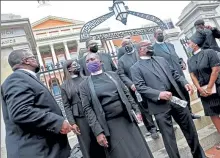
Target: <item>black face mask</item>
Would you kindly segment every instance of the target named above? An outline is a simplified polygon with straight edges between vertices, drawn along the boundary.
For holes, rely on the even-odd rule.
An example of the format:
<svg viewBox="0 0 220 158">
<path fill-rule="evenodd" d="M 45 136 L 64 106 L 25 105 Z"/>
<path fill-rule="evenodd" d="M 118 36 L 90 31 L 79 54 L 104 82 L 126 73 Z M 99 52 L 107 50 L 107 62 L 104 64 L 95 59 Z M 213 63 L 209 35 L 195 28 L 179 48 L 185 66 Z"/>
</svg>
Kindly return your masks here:
<svg viewBox="0 0 220 158">
<path fill-rule="evenodd" d="M 98 45 L 94 45 L 93 47 L 90 47 L 90 52 L 95 53 L 97 53 L 98 49 Z"/>
<path fill-rule="evenodd" d="M 152 50 L 148 50 L 148 52 L 146 54 L 149 56 L 153 56 L 154 55 L 154 51 Z"/>
<path fill-rule="evenodd" d="M 125 50 L 127 53 L 131 53 L 133 51 L 133 47 L 131 45 L 127 45 L 126 47 L 125 45 Z"/>
<path fill-rule="evenodd" d="M 40 70 L 40 65 L 38 65 L 35 69 L 35 73 L 38 73 Z"/>
<path fill-rule="evenodd" d="M 157 39 L 158 42 L 163 42 L 164 38 L 164 36 L 158 36 Z"/>
<path fill-rule="evenodd" d="M 73 72 L 75 74 L 79 75 L 80 71 L 80 66 L 78 64 Z"/>
</svg>

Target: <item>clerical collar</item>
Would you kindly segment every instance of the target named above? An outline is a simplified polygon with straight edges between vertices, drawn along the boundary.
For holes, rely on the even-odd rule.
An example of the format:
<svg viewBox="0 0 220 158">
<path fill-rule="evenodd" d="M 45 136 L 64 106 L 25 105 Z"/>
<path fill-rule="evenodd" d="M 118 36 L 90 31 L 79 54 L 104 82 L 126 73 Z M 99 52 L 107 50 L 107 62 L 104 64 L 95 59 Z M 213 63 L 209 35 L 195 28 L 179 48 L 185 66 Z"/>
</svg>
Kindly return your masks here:
<svg viewBox="0 0 220 158">
<path fill-rule="evenodd" d="M 194 54 L 194 55 L 198 54 L 201 50 L 201 48 L 200 48 L 192 54 Z"/>
<path fill-rule="evenodd" d="M 77 78 L 79 76 L 76 74 L 72 75 L 71 74 L 71 78 Z"/>
<path fill-rule="evenodd" d="M 155 42 L 158 44 L 164 44 L 164 40 L 163 42 L 159 42 L 156 40 Z"/>
<path fill-rule="evenodd" d="M 102 69 L 96 72 L 90 74 L 92 75 L 98 75 L 104 72 L 103 71 Z"/>
<path fill-rule="evenodd" d="M 140 58 L 144 60 L 152 59 L 151 58 L 151 56 L 141 56 Z"/>
<path fill-rule="evenodd" d="M 33 76 L 37 78 L 36 73 L 30 70 L 26 69 L 20 69 L 18 70 L 22 70 L 27 72 Z"/>
</svg>

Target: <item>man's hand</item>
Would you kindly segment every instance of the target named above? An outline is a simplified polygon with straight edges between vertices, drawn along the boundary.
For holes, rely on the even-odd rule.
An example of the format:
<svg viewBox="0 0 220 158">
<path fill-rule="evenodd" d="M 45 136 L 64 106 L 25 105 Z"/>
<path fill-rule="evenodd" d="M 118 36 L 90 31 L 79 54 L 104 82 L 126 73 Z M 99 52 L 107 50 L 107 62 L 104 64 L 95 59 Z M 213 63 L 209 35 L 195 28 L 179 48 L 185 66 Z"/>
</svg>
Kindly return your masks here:
<svg viewBox="0 0 220 158">
<path fill-rule="evenodd" d="M 194 91 L 191 85 L 190 84 L 186 84 L 185 87 L 185 89 L 190 93 L 188 94 L 192 95 Z"/>
<path fill-rule="evenodd" d="M 206 25 L 205 27 L 206 29 L 210 29 L 211 31 L 212 27 L 210 25 Z"/>
<path fill-rule="evenodd" d="M 108 147 L 108 142 L 104 134 L 102 133 L 100 134 L 96 137 L 98 144 L 104 147 Z"/>
<path fill-rule="evenodd" d="M 131 90 L 135 92 L 136 90 L 136 88 L 134 84 L 129 88 L 133 89 Z"/>
<path fill-rule="evenodd" d="M 159 97 L 161 100 L 170 100 L 172 96 L 172 93 L 167 91 L 162 91 L 164 92 L 160 92 Z"/>
<path fill-rule="evenodd" d="M 207 87 L 205 91 L 208 96 L 212 95 L 212 88 L 208 87 Z"/>
<path fill-rule="evenodd" d="M 136 113 L 138 121 L 141 122 L 143 121 L 142 115 L 139 113 L 137 115 Z"/>
<path fill-rule="evenodd" d="M 65 120 L 63 123 L 62 127 L 60 131 L 61 134 L 66 134 L 70 132 L 71 132 L 72 128 L 72 126 Z"/>
<path fill-rule="evenodd" d="M 202 89 L 204 88 L 199 87 L 198 90 L 201 96 L 206 97 L 208 96 L 208 93 L 207 95 L 206 90 Z"/>
<path fill-rule="evenodd" d="M 79 127 L 75 124 L 73 124 L 72 127 L 73 132 L 77 135 L 80 135 L 81 134 L 80 131 Z"/>
</svg>

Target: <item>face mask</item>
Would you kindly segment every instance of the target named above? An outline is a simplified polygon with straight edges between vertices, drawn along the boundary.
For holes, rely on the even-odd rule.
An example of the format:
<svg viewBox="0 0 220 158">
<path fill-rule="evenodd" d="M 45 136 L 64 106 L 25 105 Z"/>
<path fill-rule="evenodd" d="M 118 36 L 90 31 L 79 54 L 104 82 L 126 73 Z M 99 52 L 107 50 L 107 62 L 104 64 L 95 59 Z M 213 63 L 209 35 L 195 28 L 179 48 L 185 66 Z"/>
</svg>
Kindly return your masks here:
<svg viewBox="0 0 220 158">
<path fill-rule="evenodd" d="M 158 42 L 163 42 L 164 38 L 164 36 L 158 36 L 157 39 Z"/>
<path fill-rule="evenodd" d="M 94 45 L 93 47 L 90 47 L 90 52 L 95 53 L 98 51 L 98 45 Z"/>
<path fill-rule="evenodd" d="M 190 54 L 194 53 L 193 52 L 193 48 L 192 48 L 188 46 L 187 48 L 187 52 Z"/>
<path fill-rule="evenodd" d="M 153 56 L 154 55 L 154 51 L 152 50 L 148 50 L 148 52 L 146 54 L 149 56 Z"/>
<path fill-rule="evenodd" d="M 73 72 L 73 73 L 78 75 L 80 71 L 80 65 L 77 64 Z"/>
<path fill-rule="evenodd" d="M 133 51 L 133 47 L 131 45 L 127 45 L 126 47 L 125 45 L 125 50 L 128 54 L 132 52 Z"/>
<path fill-rule="evenodd" d="M 40 70 L 40 65 L 38 65 L 35 69 L 35 73 L 38 73 Z"/>
<path fill-rule="evenodd" d="M 90 73 L 92 73 L 96 72 L 100 70 L 100 66 L 101 66 L 100 62 L 96 61 L 92 61 L 94 62 L 90 62 L 87 64 L 87 68 Z"/>
</svg>

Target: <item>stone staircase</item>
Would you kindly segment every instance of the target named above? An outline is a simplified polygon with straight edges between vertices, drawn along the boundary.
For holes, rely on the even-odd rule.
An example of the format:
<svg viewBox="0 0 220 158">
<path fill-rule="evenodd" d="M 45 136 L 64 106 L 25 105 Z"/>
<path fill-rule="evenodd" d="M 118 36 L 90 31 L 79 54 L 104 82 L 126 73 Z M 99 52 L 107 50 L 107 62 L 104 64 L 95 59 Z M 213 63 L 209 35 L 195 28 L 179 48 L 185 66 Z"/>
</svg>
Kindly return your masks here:
<svg viewBox="0 0 220 158">
<path fill-rule="evenodd" d="M 210 148 L 216 144 L 220 142 L 220 136 L 218 132 L 216 130 L 210 118 L 205 116 L 204 115 L 203 107 L 201 101 L 198 97 L 197 92 L 193 92 L 195 93 L 191 96 L 191 105 L 193 113 L 197 114 L 202 116 L 201 119 L 194 120 L 194 123 L 196 127 L 201 145 L 202 146 L 204 150 L 206 150 Z M 165 149 L 164 146 L 161 134 L 160 133 L 160 138 L 156 140 L 153 140 L 149 137 L 146 138 L 146 140 L 155 158 L 169 158 Z M 178 125 L 177 124 L 177 129 L 175 130 L 176 138 L 180 154 L 182 158 L 192 158 L 192 156 L 190 150 L 183 134 Z"/>
<path fill-rule="evenodd" d="M 200 142 L 204 150 L 206 150 L 210 148 L 216 144 L 220 142 L 220 136 L 217 132 L 210 118 L 205 116 L 204 115 L 203 108 L 200 100 L 197 96 L 197 92 L 193 92 L 195 93 L 191 96 L 191 105 L 193 113 L 195 113 L 202 116 L 201 119 L 195 120 L 194 121 L 199 137 Z M 148 132 L 143 124 L 140 124 L 139 126 L 146 139 L 147 142 L 155 158 L 169 158 L 165 149 L 164 146 L 161 134 L 160 133 L 160 138 L 156 140 L 154 140 L 147 134 Z M 180 154 L 182 158 L 192 158 L 192 156 L 190 150 L 183 134 L 178 125 L 175 125 L 176 123 L 173 124 L 178 128 L 175 130 L 176 138 Z M 73 134 L 69 134 L 69 141 L 71 146 L 74 146 L 77 142 L 76 136 Z"/>
</svg>

